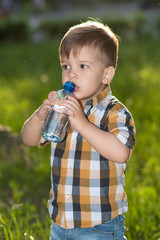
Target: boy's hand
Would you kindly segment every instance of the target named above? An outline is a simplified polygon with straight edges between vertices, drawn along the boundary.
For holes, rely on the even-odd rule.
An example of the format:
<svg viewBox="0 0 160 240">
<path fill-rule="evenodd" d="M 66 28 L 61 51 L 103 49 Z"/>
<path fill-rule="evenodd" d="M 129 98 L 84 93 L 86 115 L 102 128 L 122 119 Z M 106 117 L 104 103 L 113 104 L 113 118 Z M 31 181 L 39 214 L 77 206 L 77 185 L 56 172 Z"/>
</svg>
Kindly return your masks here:
<svg viewBox="0 0 160 240">
<path fill-rule="evenodd" d="M 52 105 L 54 105 L 56 101 L 57 100 L 53 98 L 56 93 L 57 92 L 53 91 L 48 94 L 48 99 L 44 100 L 43 104 L 38 108 L 24 124 L 21 135 L 22 135 L 22 140 L 26 145 L 31 146 L 35 146 L 40 142 L 41 136 L 41 129 L 44 121 L 46 117 L 47 113 L 51 106 Z"/>
<path fill-rule="evenodd" d="M 48 95 L 48 99 L 44 100 L 42 105 L 37 109 L 36 114 L 40 121 L 44 121 L 48 112 L 48 110 L 52 107 L 50 106 L 54 105 L 57 101 L 54 97 L 56 93 L 55 91 L 51 91 Z"/>
<path fill-rule="evenodd" d="M 80 130 L 86 122 L 88 122 L 87 118 L 85 116 L 84 112 L 80 103 L 75 97 L 69 96 L 68 95 L 68 99 L 60 101 L 59 104 L 60 105 L 65 106 L 67 108 L 66 113 L 67 114 L 69 115 L 69 119 L 72 126 L 75 130 L 79 132 Z"/>
</svg>

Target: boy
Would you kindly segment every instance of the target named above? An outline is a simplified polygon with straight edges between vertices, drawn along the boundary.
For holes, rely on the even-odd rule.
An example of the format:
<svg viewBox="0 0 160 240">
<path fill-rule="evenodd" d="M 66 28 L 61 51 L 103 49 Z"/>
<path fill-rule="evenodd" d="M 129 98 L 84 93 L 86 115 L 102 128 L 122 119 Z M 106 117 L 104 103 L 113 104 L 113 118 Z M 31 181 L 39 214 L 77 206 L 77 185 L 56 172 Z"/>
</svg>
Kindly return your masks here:
<svg viewBox="0 0 160 240">
<path fill-rule="evenodd" d="M 77 239 L 75 240 L 88 239 L 96 240 L 101 239 L 126 239 L 124 236 L 124 218 L 123 213 L 127 212 L 127 203 L 126 194 L 124 190 L 126 162 L 131 155 L 134 143 L 134 122 L 132 117 L 128 110 L 111 94 L 110 83 L 114 76 L 117 64 L 118 52 L 118 40 L 114 33 L 109 28 L 101 23 L 92 21 L 88 21 L 70 28 L 61 41 L 59 51 L 62 70 L 62 84 L 69 80 L 75 83 L 75 97 L 71 96 L 66 100 L 61 101 L 57 104 L 67 107 L 66 114 L 69 115 L 70 124 L 64 141 L 60 143 L 51 143 L 51 180 L 52 186 L 49 203 L 49 212 L 52 219 L 52 223 L 50 239 L 54 240 Z M 40 107 L 25 123 L 22 130 L 22 138 L 24 143 L 31 146 L 42 145 L 40 132 L 49 107 L 55 104 L 54 96 L 56 92 L 52 91 Z"/>
</svg>

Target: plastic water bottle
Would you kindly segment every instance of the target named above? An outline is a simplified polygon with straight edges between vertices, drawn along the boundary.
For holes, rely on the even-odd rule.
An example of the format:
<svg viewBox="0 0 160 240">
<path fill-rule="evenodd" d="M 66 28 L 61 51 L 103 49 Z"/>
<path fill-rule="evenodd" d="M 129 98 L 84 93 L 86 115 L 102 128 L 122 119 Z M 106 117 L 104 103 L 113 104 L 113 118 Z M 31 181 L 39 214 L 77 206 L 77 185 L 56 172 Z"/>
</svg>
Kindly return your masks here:
<svg viewBox="0 0 160 240">
<path fill-rule="evenodd" d="M 65 136 L 68 124 L 69 121 L 68 116 L 65 112 L 66 108 L 63 106 L 59 106 L 58 104 L 54 104 L 56 105 L 51 106 L 51 108 L 48 112 L 47 116 L 45 120 L 41 130 L 41 134 L 44 139 L 48 141 L 57 142 L 57 143 L 63 141 L 63 140 Z M 72 82 L 68 81 L 64 84 L 63 89 L 57 91 L 56 95 L 54 97 L 59 100 L 66 99 L 68 95 L 73 95 L 73 93 L 75 89 L 75 84 Z"/>
</svg>

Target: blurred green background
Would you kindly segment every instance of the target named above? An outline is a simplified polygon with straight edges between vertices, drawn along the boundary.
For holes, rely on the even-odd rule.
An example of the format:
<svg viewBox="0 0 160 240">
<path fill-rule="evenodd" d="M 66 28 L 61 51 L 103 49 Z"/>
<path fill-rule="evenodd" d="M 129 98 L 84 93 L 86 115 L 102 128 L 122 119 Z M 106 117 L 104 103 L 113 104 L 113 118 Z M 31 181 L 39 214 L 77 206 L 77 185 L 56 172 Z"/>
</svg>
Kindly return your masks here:
<svg viewBox="0 0 160 240">
<path fill-rule="evenodd" d="M 120 45 L 118 66 L 116 74 L 111 84 L 113 94 L 128 107 L 134 117 L 136 125 L 136 144 L 134 154 L 127 164 L 126 181 L 126 188 L 128 199 L 129 210 L 126 216 L 126 235 L 129 240 L 143 239 L 154 240 L 160 239 L 160 166 L 159 162 L 160 156 L 159 140 L 160 132 L 159 108 L 160 96 L 160 56 L 160 6 L 158 1 L 151 0 L 131 1 L 92 0 L 84 1 L 43 1 L 1 0 L 0 5 L 0 133 L 0 240 L 41 240 L 48 239 L 51 221 L 47 209 L 47 201 L 50 188 L 50 145 L 40 150 L 36 147 L 27 147 L 21 141 L 20 132 L 24 122 L 39 106 L 47 96 L 49 91 L 61 88 L 61 71 L 58 56 L 58 47 L 63 34 L 73 25 L 85 21 L 90 17 L 99 19 L 110 26 L 114 32 L 120 36 Z"/>
</svg>

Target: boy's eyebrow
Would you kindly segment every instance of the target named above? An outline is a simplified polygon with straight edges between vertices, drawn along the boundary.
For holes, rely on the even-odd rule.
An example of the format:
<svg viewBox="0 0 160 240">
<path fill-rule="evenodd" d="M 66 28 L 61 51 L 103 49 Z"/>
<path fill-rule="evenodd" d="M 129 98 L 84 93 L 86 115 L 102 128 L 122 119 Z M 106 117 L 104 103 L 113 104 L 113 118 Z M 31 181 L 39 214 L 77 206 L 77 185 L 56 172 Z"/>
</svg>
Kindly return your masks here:
<svg viewBox="0 0 160 240">
<path fill-rule="evenodd" d="M 79 62 L 83 62 L 92 64 L 92 62 L 87 60 L 85 60 L 81 59 L 83 60 L 79 60 Z"/>
<path fill-rule="evenodd" d="M 85 62 L 86 63 L 93 64 L 93 62 L 86 60 L 79 60 L 80 63 L 84 63 Z M 68 62 L 67 58 L 66 60 L 64 60 L 60 61 L 60 64 L 63 64 L 64 62 Z"/>
<path fill-rule="evenodd" d="M 68 61 L 66 60 L 64 61 L 60 61 L 60 65 L 62 65 Z"/>
<path fill-rule="evenodd" d="M 68 58 L 65 58 L 60 60 L 61 63 L 66 62 L 70 61 L 69 60 Z"/>
</svg>

